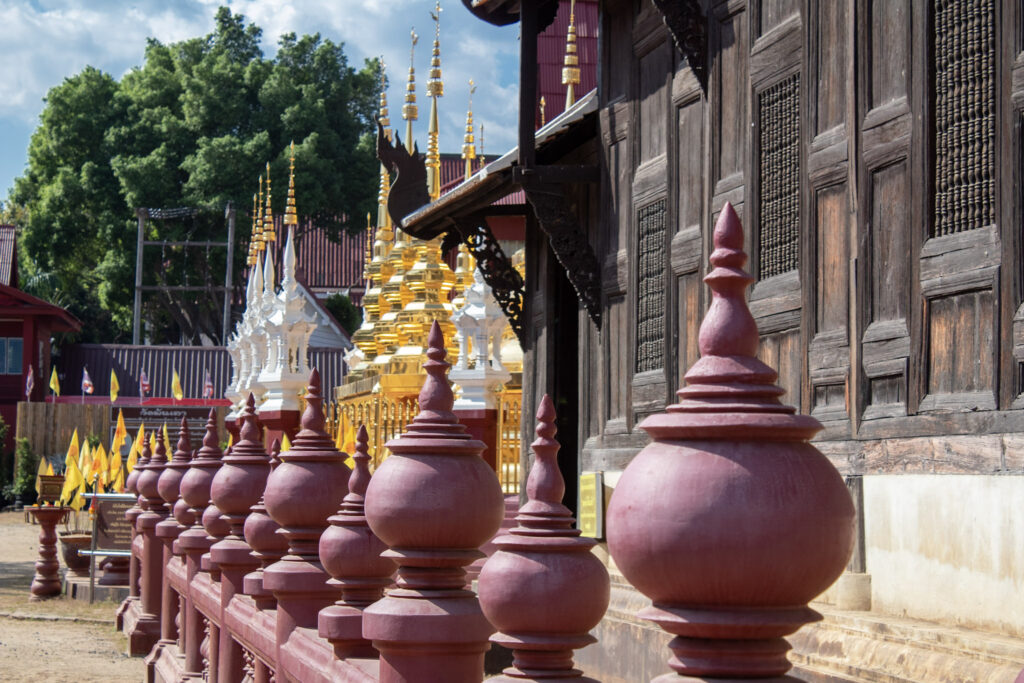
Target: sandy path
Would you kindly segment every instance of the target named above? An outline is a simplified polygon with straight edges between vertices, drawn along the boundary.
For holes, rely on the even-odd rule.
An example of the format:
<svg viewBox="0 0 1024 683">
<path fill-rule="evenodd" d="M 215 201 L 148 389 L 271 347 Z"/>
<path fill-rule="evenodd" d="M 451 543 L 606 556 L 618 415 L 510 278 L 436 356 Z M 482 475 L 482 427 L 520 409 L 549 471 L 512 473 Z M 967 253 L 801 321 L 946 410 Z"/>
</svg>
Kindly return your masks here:
<svg viewBox="0 0 1024 683">
<path fill-rule="evenodd" d="M 141 658 L 133 659 L 125 655 L 126 641 L 114 628 L 115 603 L 105 602 L 90 605 L 62 597 L 38 603 L 28 603 L 29 587 L 34 571 L 33 565 L 37 551 L 38 527 L 24 523 L 22 513 L 0 513 L 0 681 L 61 683 L 96 682 L 135 682 L 143 680 L 145 667 Z"/>
</svg>

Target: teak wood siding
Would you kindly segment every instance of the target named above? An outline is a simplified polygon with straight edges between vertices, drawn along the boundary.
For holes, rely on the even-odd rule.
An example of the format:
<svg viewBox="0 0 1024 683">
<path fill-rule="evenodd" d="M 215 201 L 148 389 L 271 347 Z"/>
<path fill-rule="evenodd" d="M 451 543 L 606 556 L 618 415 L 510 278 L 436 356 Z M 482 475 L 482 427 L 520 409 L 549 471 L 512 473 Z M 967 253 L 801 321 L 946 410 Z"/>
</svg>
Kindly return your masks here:
<svg viewBox="0 0 1024 683">
<path fill-rule="evenodd" d="M 787 401 L 826 425 L 818 440 L 845 471 L 990 471 L 1006 457 L 955 458 L 947 463 L 932 452 L 893 461 L 871 455 L 885 439 L 940 439 L 963 434 L 1024 432 L 1024 321 L 1021 224 L 1024 165 L 1024 20 L 1019 0 L 992 0 L 988 29 L 991 39 L 987 52 L 954 67 L 954 76 L 938 74 L 936 24 L 951 4 L 945 0 L 715 0 L 705 3 L 709 69 L 706 94 L 681 56 L 652 4 L 638 0 L 609 0 L 602 5 L 600 92 L 596 157 L 602 182 L 585 190 L 590 206 L 578 214 L 602 265 L 604 324 L 599 330 L 579 308 L 573 337 L 554 336 L 555 283 L 530 282 L 537 374 L 533 387 L 548 386 L 558 364 L 573 362 L 577 372 L 579 469 L 620 470 L 647 440 L 637 423 L 672 400 L 686 369 L 699 357 L 697 329 L 710 300 L 704 284 L 711 230 L 724 202 L 731 201 L 745 222 L 750 272 L 759 278 L 750 291 L 751 307 L 762 333 L 761 357 L 779 369 Z M 650 237 L 640 234 L 651 206 L 664 207 L 663 279 L 652 289 Z M 938 228 L 936 188 L 952 178 L 962 184 L 952 192 L 961 229 Z M 936 83 L 970 78 L 974 69 L 993 86 L 977 85 L 964 99 L 939 101 Z M 654 360 L 637 354 L 650 347 L 651 324 L 663 328 L 665 344 Z M 528 252 L 540 270 L 554 265 L 541 239 Z M 787 200 L 792 182 L 778 172 L 781 149 L 795 177 L 795 196 Z M 660 315 L 640 301 L 647 291 L 660 291 Z M 973 127 L 964 142 L 948 137 L 958 121 Z M 787 231 L 792 257 L 772 255 Z M 985 147 L 985 122 L 975 118 L 990 111 L 991 145 Z M 978 188 L 991 188 L 991 209 Z M 982 37 L 965 38 L 975 48 Z"/>
</svg>

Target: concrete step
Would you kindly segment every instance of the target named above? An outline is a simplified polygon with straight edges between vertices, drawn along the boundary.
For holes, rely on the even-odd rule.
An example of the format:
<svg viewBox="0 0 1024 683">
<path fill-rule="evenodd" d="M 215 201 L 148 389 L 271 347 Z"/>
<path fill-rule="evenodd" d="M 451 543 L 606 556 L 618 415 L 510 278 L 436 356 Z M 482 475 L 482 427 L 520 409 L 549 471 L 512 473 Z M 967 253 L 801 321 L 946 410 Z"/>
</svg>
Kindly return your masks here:
<svg viewBox="0 0 1024 683">
<path fill-rule="evenodd" d="M 1021 640 L 990 633 L 867 612 L 842 611 L 826 605 L 814 604 L 814 608 L 823 614 L 824 621 L 806 626 L 789 639 L 793 646 L 790 656 L 797 677 L 813 683 L 1014 683 L 1024 668 L 1024 644 Z"/>
</svg>

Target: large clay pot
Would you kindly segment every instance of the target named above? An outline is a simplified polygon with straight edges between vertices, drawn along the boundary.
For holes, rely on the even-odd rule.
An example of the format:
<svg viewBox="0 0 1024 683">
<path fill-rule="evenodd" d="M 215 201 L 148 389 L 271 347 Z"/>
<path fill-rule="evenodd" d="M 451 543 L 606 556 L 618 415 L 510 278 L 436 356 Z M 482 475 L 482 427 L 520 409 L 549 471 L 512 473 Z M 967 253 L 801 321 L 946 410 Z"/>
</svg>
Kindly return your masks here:
<svg viewBox="0 0 1024 683">
<path fill-rule="evenodd" d="M 91 534 L 78 532 L 60 532 L 58 536 L 61 548 L 61 556 L 65 565 L 74 576 L 89 577 L 89 557 L 79 555 L 78 550 L 88 550 L 91 545 Z"/>
</svg>

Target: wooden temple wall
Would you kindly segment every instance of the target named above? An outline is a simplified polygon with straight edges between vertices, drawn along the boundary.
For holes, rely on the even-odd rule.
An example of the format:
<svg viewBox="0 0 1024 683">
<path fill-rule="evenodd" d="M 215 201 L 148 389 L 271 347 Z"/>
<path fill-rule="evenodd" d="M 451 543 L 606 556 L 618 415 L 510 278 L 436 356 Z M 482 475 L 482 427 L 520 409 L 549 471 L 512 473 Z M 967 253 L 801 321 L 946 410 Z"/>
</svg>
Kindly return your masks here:
<svg viewBox="0 0 1024 683">
<path fill-rule="evenodd" d="M 930 437 L 940 447 L 950 437 L 1024 430 L 1024 310 L 1021 306 L 1021 125 L 1024 118 L 1024 60 L 1019 3 L 1008 0 L 956 3 L 939 0 L 714 0 L 706 10 L 710 61 L 706 93 L 686 63 L 654 7 L 646 2 L 607 2 L 603 14 L 598 143 L 562 160 L 570 164 L 592 152 L 602 167 L 601 185 L 577 190 L 573 205 L 602 265 L 603 323 L 599 330 L 578 306 L 577 389 L 562 392 L 578 403 L 582 470 L 620 470 L 647 440 L 634 426 L 668 402 L 697 356 L 697 326 L 710 301 L 704 285 L 712 226 L 725 201 L 731 201 L 745 223 L 754 284 L 749 299 L 762 336 L 761 356 L 779 369 L 787 401 L 826 424 L 820 439 L 844 472 L 927 471 L 990 473 L 1008 469 L 1006 446 L 987 442 L 969 459 L 952 454 L 940 462 L 912 452 L 885 462 L 880 444 L 889 438 Z M 555 384 L 554 372 L 568 351 L 552 346 L 562 335 L 557 292 L 566 288 L 542 239 L 527 244 L 533 279 L 528 283 L 533 387 L 523 409 Z"/>
</svg>

